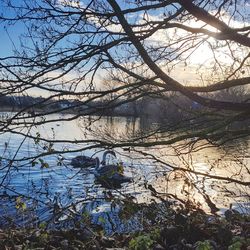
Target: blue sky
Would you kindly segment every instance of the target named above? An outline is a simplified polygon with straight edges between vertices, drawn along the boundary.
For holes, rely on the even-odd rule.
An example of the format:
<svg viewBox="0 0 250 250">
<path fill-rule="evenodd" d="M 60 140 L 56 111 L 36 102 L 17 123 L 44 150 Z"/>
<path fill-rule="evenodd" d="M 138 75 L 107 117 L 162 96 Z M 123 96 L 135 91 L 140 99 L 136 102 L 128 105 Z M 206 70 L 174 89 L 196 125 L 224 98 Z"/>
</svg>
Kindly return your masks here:
<svg viewBox="0 0 250 250">
<path fill-rule="evenodd" d="M 0 56 L 3 57 L 10 56 L 12 53 L 13 48 L 14 50 L 14 46 L 17 46 L 18 48 L 19 39 L 20 27 L 8 27 L 7 32 L 6 29 L 4 27 L 0 26 L 1 38 L 1 43 Z"/>
<path fill-rule="evenodd" d="M 192 67 L 194 64 L 198 65 L 204 62 L 208 62 L 213 56 L 212 50 L 208 48 L 207 44 L 202 45 L 192 55 L 190 60 L 189 71 L 183 71 L 183 65 L 178 66 L 172 72 L 172 77 L 181 82 L 183 82 L 191 79 L 195 84 L 195 78 L 198 82 L 195 70 L 197 69 Z M 1 41 L 0 54 L 0 58 L 6 57 L 11 55 L 15 45 L 19 49 L 19 36 L 24 33 L 25 28 L 24 24 L 20 22 L 13 25 L 9 25 L 0 22 Z M 157 42 L 164 42 L 169 40 L 173 38 L 175 34 L 173 29 L 166 32 L 162 30 L 158 32 L 153 36 L 149 40 L 150 43 Z M 159 15 L 156 11 L 152 11 L 148 17 L 152 20 L 156 20 L 161 19 Z M 0 3 L 0 13 L 4 13 L 6 15 L 12 15 L 12 12 L 2 6 L 2 0 Z M 228 51 L 224 51 L 221 48 L 221 52 L 218 53 L 218 58 L 221 58 L 222 62 L 229 61 L 228 57 L 222 58 L 226 53 Z M 187 24 L 194 27 L 201 27 L 202 24 L 193 20 Z M 244 23 L 238 22 L 238 23 L 232 20 L 231 23 L 236 24 L 240 27 L 242 27 Z M 131 18 L 141 19 L 138 14 L 132 14 Z M 181 37 L 185 36 L 187 33 L 182 31 L 177 33 Z M 118 1 L 118 3 L 125 8 L 130 6 L 125 7 L 123 0 Z M 16 0 L 12 2 L 19 4 L 24 2 L 20 0 Z M 116 24 L 116 27 L 113 26 L 108 28 L 111 30 L 118 27 Z M 88 4 L 89 0 L 81 1 Z M 4 26 L 8 25 L 7 32 Z M 179 46 L 177 43 L 177 47 L 173 47 L 175 50 Z M 224 18 L 228 19 L 228 15 Z M 62 2 L 64 0 L 57 0 Z"/>
<path fill-rule="evenodd" d="M 1 41 L 0 39 L 1 46 L 0 53 L 0 57 L 4 57 L 12 55 L 12 51 L 15 47 L 19 48 L 20 40 L 19 42 L 19 37 L 20 35 L 25 33 L 25 25 L 21 22 L 17 22 L 14 24 L 9 25 L 8 23 L 2 23 L 0 20 L 0 27 Z M 11 10 L 11 9 L 4 6 L 2 1 L 0 1 L 0 15 L 2 14 L 5 16 L 12 16 L 16 14 Z M 123 0 L 119 0 L 117 1 L 121 7 L 126 8 L 130 6 L 125 5 Z M 19 0 L 14 0 L 16 1 L 13 1 L 16 5 L 23 4 L 23 1 Z M 86 5 L 86 3 L 89 3 L 89 0 L 81 0 L 80 2 L 84 5 Z M 58 2 L 62 2 L 65 0 L 58 0 Z"/>
<path fill-rule="evenodd" d="M 15 49 L 15 45 L 18 49 L 19 45 L 19 37 L 24 31 L 24 26 L 22 23 L 18 22 L 12 25 L 8 23 L 4 23 L 0 21 L 0 27 L 1 41 L 0 39 L 1 44 L 0 51 L 0 57 L 10 56 L 12 54 L 12 50 Z M 5 8 L 7 7 L 3 6 L 3 1 L 1 1 L 0 6 L 0 15 L 9 16 L 14 16 L 14 12 L 9 8 Z M 15 5 L 23 1 L 17 0 L 15 0 Z"/>
</svg>

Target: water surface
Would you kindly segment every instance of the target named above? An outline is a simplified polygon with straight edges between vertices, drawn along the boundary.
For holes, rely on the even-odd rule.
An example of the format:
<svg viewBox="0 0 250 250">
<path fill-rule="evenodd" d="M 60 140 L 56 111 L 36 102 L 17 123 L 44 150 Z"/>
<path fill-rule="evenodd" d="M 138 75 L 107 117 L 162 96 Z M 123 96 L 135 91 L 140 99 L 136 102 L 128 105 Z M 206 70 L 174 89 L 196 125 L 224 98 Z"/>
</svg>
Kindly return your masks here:
<svg viewBox="0 0 250 250">
<path fill-rule="evenodd" d="M 85 117 L 72 121 L 57 121 L 41 125 L 33 126 L 30 130 L 26 128 L 16 128 L 16 132 L 28 133 L 37 139 L 25 138 L 21 135 L 7 132 L 1 135 L 0 146 L 1 166 L 0 179 L 1 183 L 0 198 L 0 226 L 21 225 L 33 225 L 42 221 L 56 220 L 62 222 L 72 214 L 79 214 L 85 209 L 93 215 L 94 220 L 111 210 L 110 203 L 105 200 L 106 189 L 96 182 L 91 168 L 81 170 L 73 168 L 70 164 L 71 158 L 82 154 L 95 157 L 102 157 L 103 152 L 101 148 L 90 149 L 83 152 L 68 152 L 74 150 L 78 150 L 93 145 L 89 143 L 68 143 L 75 140 L 102 139 L 113 137 L 113 141 L 132 138 L 136 135 L 141 135 L 151 125 L 136 119 L 131 118 Z M 139 149 L 156 156 L 163 163 L 157 163 L 153 160 L 143 158 L 140 154 L 120 148 L 115 149 L 118 156 L 118 161 L 124 162 L 126 175 L 133 177 L 133 183 L 124 184 L 120 190 L 111 190 L 114 196 L 121 198 L 127 195 L 132 196 L 136 202 L 150 202 L 153 198 L 150 190 L 146 188 L 151 184 L 164 200 L 175 196 L 184 201 L 190 200 L 208 212 L 214 212 L 228 208 L 230 204 L 234 204 L 240 211 L 249 212 L 249 190 L 247 186 L 222 180 L 216 180 L 208 177 L 182 171 L 171 171 L 171 166 L 185 168 L 211 175 L 217 175 L 243 181 L 249 181 L 249 140 L 243 140 L 229 143 L 220 148 L 208 147 L 196 152 L 181 154 L 180 145 L 155 147 L 148 149 Z M 32 164 L 29 159 L 52 149 L 66 152 L 58 155 L 41 156 Z M 46 120 L 68 119 L 71 115 L 51 115 L 46 117 Z M 62 141 L 53 145 L 38 138 L 54 139 Z M 54 211 L 66 207 L 70 208 L 55 218 Z M 182 151 L 188 151 L 192 149 L 187 147 Z M 7 113 L 2 113 L 3 120 Z M 117 220 L 113 212 L 113 220 Z M 9 164 L 10 158 L 14 162 Z M 158 124 L 151 124 L 152 127 Z M 165 134 L 161 136 L 169 136 Z"/>
</svg>

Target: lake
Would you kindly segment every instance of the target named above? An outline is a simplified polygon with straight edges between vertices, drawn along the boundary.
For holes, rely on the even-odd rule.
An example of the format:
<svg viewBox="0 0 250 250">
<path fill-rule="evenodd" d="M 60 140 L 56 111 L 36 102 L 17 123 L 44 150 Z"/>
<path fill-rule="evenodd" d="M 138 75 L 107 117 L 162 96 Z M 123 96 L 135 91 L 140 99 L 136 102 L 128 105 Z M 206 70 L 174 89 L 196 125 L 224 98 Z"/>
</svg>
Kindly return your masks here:
<svg viewBox="0 0 250 250">
<path fill-rule="evenodd" d="M 105 117 L 82 117 L 72 121 L 70 114 L 47 115 L 46 120 L 50 123 L 34 126 L 30 129 L 16 125 L 12 127 L 17 133 L 6 132 L 1 134 L 0 147 L 1 167 L 0 178 L 1 183 L 0 196 L 0 227 L 19 226 L 32 226 L 37 225 L 42 221 L 63 225 L 70 216 L 80 216 L 83 210 L 91 214 L 94 221 L 98 222 L 98 218 L 111 212 L 112 208 L 106 198 L 107 190 L 95 181 L 93 169 L 77 169 L 70 166 L 71 159 L 78 155 L 102 157 L 103 148 L 92 148 L 91 142 L 74 143 L 75 140 L 110 140 L 114 142 L 129 138 L 133 139 L 137 135 L 143 136 L 144 132 L 158 125 L 149 121 L 131 118 Z M 137 202 L 151 203 L 152 199 L 157 200 L 148 187 L 153 187 L 158 193 L 161 199 L 172 199 L 177 197 L 183 201 L 190 201 L 210 213 L 221 213 L 231 205 L 240 211 L 249 213 L 249 186 L 241 185 L 240 181 L 250 182 L 250 153 L 249 146 L 250 140 L 244 139 L 231 142 L 218 148 L 203 141 L 196 143 L 193 149 L 192 142 L 195 138 L 184 142 L 169 146 L 154 147 L 149 149 L 139 149 L 157 157 L 160 162 L 144 157 L 138 152 L 131 151 L 127 148 L 116 148 L 118 161 L 122 161 L 125 167 L 125 174 L 133 178 L 133 182 L 124 184 L 120 190 L 112 190 L 113 197 L 122 198 L 127 195 L 131 197 Z M 33 164 L 29 161 L 35 156 L 53 150 L 61 151 L 58 155 L 41 155 Z M 127 222 L 129 224 L 121 226 L 120 231 L 131 230 L 131 227 L 139 227 L 136 223 Z M 112 220 L 117 221 L 118 210 L 113 210 Z M 68 208 L 55 217 L 53 211 Z M 52 144 L 41 140 L 41 138 L 58 141 Z M 1 113 L 1 119 L 6 119 L 11 113 Z M 33 135 L 35 138 L 26 138 L 18 133 Z M 215 175 L 222 177 L 219 181 L 209 177 Z M 226 178 L 234 178 L 238 183 L 229 182 Z M 163 134 L 161 136 L 167 138 L 169 134 Z M 196 151 L 196 146 L 204 149 Z M 8 166 L 10 158 L 14 162 Z M 172 171 L 172 167 L 182 169 Z M 82 153 L 76 151 L 86 148 Z M 199 172 L 204 175 L 196 175 L 195 172 Z M 188 168 L 191 172 L 183 171 Z"/>
</svg>

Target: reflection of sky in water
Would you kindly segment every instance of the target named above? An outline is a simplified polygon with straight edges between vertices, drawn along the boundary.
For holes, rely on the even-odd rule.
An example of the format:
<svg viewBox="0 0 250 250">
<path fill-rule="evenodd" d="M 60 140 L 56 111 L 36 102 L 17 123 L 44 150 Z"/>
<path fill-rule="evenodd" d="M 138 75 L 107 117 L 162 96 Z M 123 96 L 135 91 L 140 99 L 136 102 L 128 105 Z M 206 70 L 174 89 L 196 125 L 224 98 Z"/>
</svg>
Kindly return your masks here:
<svg viewBox="0 0 250 250">
<path fill-rule="evenodd" d="M 13 164 L 6 178 L 0 191 L 1 196 L 0 213 L 6 215 L 10 214 L 20 220 L 25 218 L 19 217 L 14 208 L 15 198 L 10 201 L 4 196 L 5 192 L 13 197 L 21 194 L 36 198 L 44 204 L 36 209 L 40 219 L 50 218 L 56 200 L 60 207 L 64 207 L 76 202 L 76 210 L 80 211 L 83 206 L 94 199 L 101 199 L 101 203 L 93 205 L 92 210 L 96 216 L 110 211 L 110 205 L 102 201 L 105 189 L 94 182 L 93 170 L 89 169 L 80 170 L 72 168 L 69 164 L 71 159 L 80 153 L 71 153 L 64 154 L 65 159 L 60 166 L 56 156 L 48 156 L 43 158 L 45 162 L 49 164 L 49 168 L 40 169 L 40 163 L 33 167 L 29 164 L 17 163 Z M 145 182 L 154 186 L 156 190 L 162 193 L 176 194 L 180 197 L 185 199 L 189 198 L 201 203 L 203 207 L 209 211 L 203 200 L 209 197 L 220 209 L 235 201 L 242 202 L 247 199 L 241 196 L 241 192 L 249 192 L 246 188 L 233 184 L 227 184 L 226 188 L 233 193 L 222 192 L 221 187 L 222 181 L 217 181 L 192 174 L 185 174 L 181 172 L 170 173 L 165 166 L 156 166 L 153 161 L 142 159 L 135 154 L 131 154 L 128 158 L 121 149 L 117 149 L 118 159 L 126 164 L 125 174 L 134 178 L 134 182 L 130 184 L 124 184 L 122 190 L 111 192 L 118 197 L 124 194 L 130 194 L 137 198 L 137 202 L 147 202 L 151 200 L 150 191 L 145 189 Z M 234 155 L 239 156 L 244 155 L 242 150 L 246 150 L 247 146 L 241 148 L 237 145 L 238 152 L 234 152 L 235 146 L 229 147 L 224 150 L 219 150 L 215 148 L 208 148 L 190 155 L 177 157 L 175 149 L 171 147 L 163 147 L 147 150 L 147 152 L 152 152 L 167 163 L 174 166 L 191 166 L 193 170 L 211 174 L 233 177 L 247 181 L 246 169 L 249 165 L 249 158 L 241 157 L 241 163 Z M 98 119 L 94 124 L 90 123 L 95 118 L 82 118 L 75 121 L 66 121 L 51 123 L 38 127 L 33 127 L 31 132 L 34 136 L 38 131 L 42 136 L 49 139 L 68 140 L 95 138 L 108 132 L 111 136 L 128 137 L 139 132 L 139 128 L 144 129 L 138 120 L 122 118 L 106 118 Z M 0 156 L 6 158 L 14 157 L 16 150 L 22 142 L 23 136 L 6 133 L 0 136 Z M 43 152 L 44 142 L 34 146 L 34 140 L 27 138 L 16 155 L 16 159 L 27 157 Z M 77 149 L 83 146 L 64 142 L 53 146 L 57 150 Z M 85 151 L 84 155 L 90 156 L 95 155 L 101 158 L 102 152 L 98 149 Z M 194 186 L 187 186 L 185 179 L 193 182 Z M 4 177 L 7 169 L 2 169 L 0 176 Z M 34 202 L 26 200 L 27 204 L 34 207 Z M 71 115 L 59 115 L 60 118 L 67 118 Z M 58 115 L 48 117 L 48 119 L 57 119 Z M 49 210 L 44 208 L 50 206 Z M 4 166 L 4 160 L 1 165 Z"/>
</svg>

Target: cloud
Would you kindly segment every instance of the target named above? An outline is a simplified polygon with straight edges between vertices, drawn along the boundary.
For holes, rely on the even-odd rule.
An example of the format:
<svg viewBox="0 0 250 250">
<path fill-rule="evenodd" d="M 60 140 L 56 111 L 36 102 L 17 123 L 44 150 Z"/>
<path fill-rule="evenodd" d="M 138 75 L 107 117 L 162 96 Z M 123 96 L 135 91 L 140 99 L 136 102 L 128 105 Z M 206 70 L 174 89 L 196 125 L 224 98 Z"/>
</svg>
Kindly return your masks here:
<svg viewBox="0 0 250 250">
<path fill-rule="evenodd" d="M 82 7 L 80 8 L 84 7 L 84 5 L 81 1 L 77 0 L 57 0 L 57 4 L 60 5 L 64 6 L 65 7 L 71 7 L 78 8 Z"/>
<path fill-rule="evenodd" d="M 220 62 L 228 65 L 233 63 L 234 61 L 231 54 L 232 50 L 234 52 L 234 56 L 241 58 L 248 52 L 238 48 L 238 44 L 234 43 L 231 43 L 230 46 L 226 46 L 224 41 L 219 41 L 212 37 L 205 35 L 193 39 L 194 36 L 189 32 L 179 28 L 168 28 L 170 29 L 159 30 L 147 39 L 148 45 L 159 46 L 164 46 L 170 50 L 168 51 L 174 50 L 178 54 L 182 53 L 182 59 L 189 57 L 189 62 L 194 65 L 209 65 L 213 62 L 215 57 Z M 215 28 L 207 24 L 202 21 L 198 21 L 194 19 L 191 19 L 182 24 L 188 27 L 197 28 L 203 28 L 208 30 L 212 32 L 220 32 Z M 233 28 L 239 28 L 250 25 L 250 23 L 244 22 L 237 20 L 232 19 L 227 13 L 222 13 L 223 21 L 228 24 Z M 152 16 L 148 15 L 145 22 L 142 18 L 138 23 L 146 23 L 146 21 L 159 21 L 163 19 L 158 16 Z M 185 52 L 186 48 L 188 50 Z M 196 39 L 197 45 L 195 42 Z"/>
</svg>

